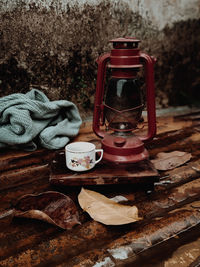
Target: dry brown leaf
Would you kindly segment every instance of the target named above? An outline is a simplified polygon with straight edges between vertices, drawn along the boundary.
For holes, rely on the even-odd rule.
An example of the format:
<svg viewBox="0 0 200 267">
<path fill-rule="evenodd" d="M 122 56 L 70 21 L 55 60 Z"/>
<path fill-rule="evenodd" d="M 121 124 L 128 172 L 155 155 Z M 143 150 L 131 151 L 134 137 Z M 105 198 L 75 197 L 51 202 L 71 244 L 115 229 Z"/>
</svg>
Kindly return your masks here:
<svg viewBox="0 0 200 267">
<path fill-rule="evenodd" d="M 0 215 L 0 225 L 6 225 L 6 223 L 10 223 L 13 217 L 23 217 L 37 219 L 42 220 L 55 225 L 63 229 L 71 229 L 75 224 L 80 224 L 78 211 L 72 199 L 65 195 L 59 192 L 51 191 L 47 191 L 49 192 L 44 192 L 36 195 L 32 194 L 25 195 L 19 199 L 18 198 L 15 208 Z"/>
<path fill-rule="evenodd" d="M 154 165 L 157 170 L 169 170 L 177 167 L 184 164 L 185 163 L 190 160 L 192 156 L 190 153 L 178 151 L 174 151 L 172 152 L 164 152 L 158 153 L 156 159 L 151 161 Z"/>
<path fill-rule="evenodd" d="M 136 206 L 131 206 L 123 205 L 119 204 L 112 200 L 99 193 L 89 190 L 83 188 L 78 196 L 78 200 L 81 207 L 84 211 L 88 212 L 89 215 L 95 220 L 104 224 L 109 225 L 119 225 L 131 223 L 139 220 L 142 219 L 138 217 L 138 210 Z"/>
</svg>

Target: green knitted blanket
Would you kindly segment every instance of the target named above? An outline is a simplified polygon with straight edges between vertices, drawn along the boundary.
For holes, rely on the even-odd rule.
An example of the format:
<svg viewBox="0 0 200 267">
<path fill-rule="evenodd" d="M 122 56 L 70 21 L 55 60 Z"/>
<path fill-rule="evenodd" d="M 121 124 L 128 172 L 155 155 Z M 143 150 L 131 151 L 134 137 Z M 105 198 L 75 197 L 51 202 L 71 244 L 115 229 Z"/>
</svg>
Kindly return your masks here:
<svg viewBox="0 0 200 267">
<path fill-rule="evenodd" d="M 49 101 L 45 94 L 38 90 L 32 89 L 31 91 L 25 94 L 17 93 L 0 98 L 0 148 L 11 146 L 22 147 L 27 150 L 35 150 L 37 147 L 36 143 L 40 143 L 41 146 L 50 149 L 58 149 L 63 147 L 68 143 L 70 139 L 78 134 L 80 126 L 82 122 L 77 108 L 73 103 L 66 100 Z"/>
</svg>

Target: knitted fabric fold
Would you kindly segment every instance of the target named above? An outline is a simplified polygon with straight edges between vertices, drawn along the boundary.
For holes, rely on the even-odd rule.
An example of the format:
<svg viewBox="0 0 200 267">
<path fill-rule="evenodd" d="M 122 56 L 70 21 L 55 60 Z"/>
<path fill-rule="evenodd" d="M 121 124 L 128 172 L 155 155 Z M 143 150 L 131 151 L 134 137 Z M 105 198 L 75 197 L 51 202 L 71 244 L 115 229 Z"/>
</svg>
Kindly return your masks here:
<svg viewBox="0 0 200 267">
<path fill-rule="evenodd" d="M 16 93 L 0 98 L 0 148 L 11 146 L 18 146 L 23 147 L 28 150 L 33 150 L 37 148 L 35 141 L 37 139 L 41 146 L 50 149 L 59 149 L 64 147 L 68 143 L 70 139 L 78 134 L 82 121 L 76 105 L 69 101 L 65 100 L 50 101 L 44 93 L 36 89 L 33 89 L 26 94 Z"/>
</svg>

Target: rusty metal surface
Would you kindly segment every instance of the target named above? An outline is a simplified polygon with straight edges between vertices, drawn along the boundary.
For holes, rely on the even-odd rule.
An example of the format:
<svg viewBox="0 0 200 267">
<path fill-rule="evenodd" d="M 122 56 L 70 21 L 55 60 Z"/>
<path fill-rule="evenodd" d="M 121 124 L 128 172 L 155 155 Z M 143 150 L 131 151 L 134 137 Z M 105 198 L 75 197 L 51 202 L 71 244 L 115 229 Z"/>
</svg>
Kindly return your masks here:
<svg viewBox="0 0 200 267">
<path fill-rule="evenodd" d="M 59 191 L 71 197 L 77 206 L 82 224 L 76 226 L 71 230 L 63 230 L 47 223 L 35 220 L 22 218 L 15 218 L 11 221 L 8 215 L 8 221 L 2 220 L 0 215 L 0 266 L 7 266 L 75 266 L 80 267 L 93 266 L 97 267 L 102 266 L 159 266 L 158 264 L 166 262 L 166 266 L 176 266 L 169 259 L 177 249 L 187 244 L 187 251 L 194 256 L 188 257 L 186 264 L 180 262 L 179 266 L 198 266 L 199 255 L 193 253 L 192 244 L 200 238 L 200 140 L 199 121 L 185 120 L 182 116 L 180 120 L 168 118 L 158 120 L 158 136 L 147 145 L 152 159 L 159 152 L 179 150 L 192 153 L 192 159 L 186 164 L 173 170 L 160 172 L 160 181 L 155 183 L 155 191 L 148 196 L 144 191 L 134 185 L 122 186 L 110 185 L 89 187 L 109 197 L 117 195 L 122 195 L 128 198 L 130 204 L 135 204 L 139 210 L 139 215 L 143 217 L 141 221 L 127 225 L 117 226 L 106 226 L 94 221 L 80 209 L 77 200 L 77 195 L 80 191 L 80 187 L 56 186 L 49 183 L 50 170 L 49 163 L 55 156 L 55 152 L 40 150 L 32 153 L 11 151 L 0 151 L 0 213 L 11 210 L 18 198 L 26 194 L 36 194 L 50 190 Z M 77 140 L 84 140 L 98 143 L 98 139 L 93 134 L 91 130 L 91 123 L 86 123 L 82 128 Z"/>
</svg>

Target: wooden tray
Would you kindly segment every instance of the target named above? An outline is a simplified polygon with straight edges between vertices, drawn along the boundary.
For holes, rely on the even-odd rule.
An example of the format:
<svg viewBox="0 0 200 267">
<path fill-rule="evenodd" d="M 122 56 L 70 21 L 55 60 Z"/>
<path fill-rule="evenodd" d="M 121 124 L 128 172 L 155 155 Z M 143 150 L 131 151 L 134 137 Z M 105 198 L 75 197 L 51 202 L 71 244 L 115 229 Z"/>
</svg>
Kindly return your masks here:
<svg viewBox="0 0 200 267">
<path fill-rule="evenodd" d="M 139 183 L 153 183 L 158 180 L 159 174 L 150 161 L 146 160 L 138 163 L 122 165 L 120 164 L 113 164 L 103 161 L 103 160 L 99 163 L 92 169 L 88 171 L 84 172 L 75 172 L 70 170 L 66 167 L 65 160 L 65 156 L 64 152 L 59 152 L 52 161 L 50 165 L 51 166 L 50 179 L 50 183 L 56 185 L 78 186 L 87 185 L 94 185 L 117 184 L 125 184 L 132 183 L 130 184 Z"/>
</svg>

